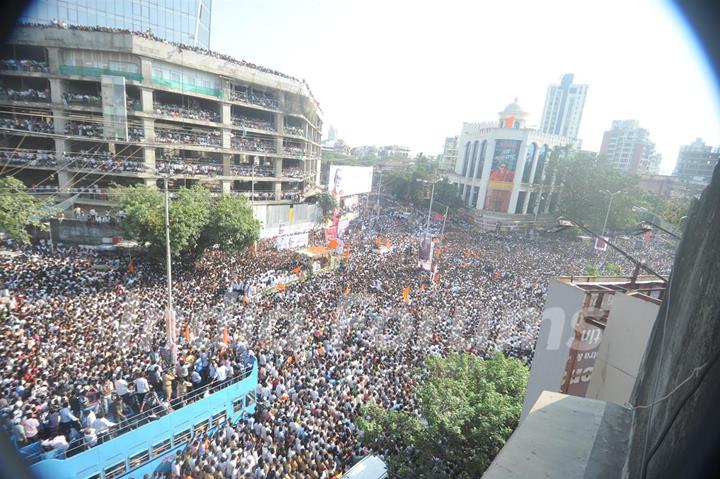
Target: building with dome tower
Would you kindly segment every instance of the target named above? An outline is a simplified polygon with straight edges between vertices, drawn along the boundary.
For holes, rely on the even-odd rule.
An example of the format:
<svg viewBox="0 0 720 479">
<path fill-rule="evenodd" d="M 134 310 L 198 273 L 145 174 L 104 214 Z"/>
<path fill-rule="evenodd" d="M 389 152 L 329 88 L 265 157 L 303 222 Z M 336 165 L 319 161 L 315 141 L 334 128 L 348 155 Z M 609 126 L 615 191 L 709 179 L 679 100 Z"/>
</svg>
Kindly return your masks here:
<svg viewBox="0 0 720 479">
<path fill-rule="evenodd" d="M 544 133 L 526 126 L 527 112 L 522 109 L 517 98 L 500 112 L 498 121 L 487 123 L 464 123 L 457 144 L 457 157 L 452 178 L 457 185 L 459 195 L 467 207 L 478 211 L 477 219 L 482 218 L 481 226 L 496 227 L 498 222 L 506 229 L 526 228 L 535 221 L 538 216 L 549 214 L 556 208 L 558 189 L 551 164 L 552 152 L 557 148 L 573 144 L 573 139 L 557 135 Z"/>
</svg>

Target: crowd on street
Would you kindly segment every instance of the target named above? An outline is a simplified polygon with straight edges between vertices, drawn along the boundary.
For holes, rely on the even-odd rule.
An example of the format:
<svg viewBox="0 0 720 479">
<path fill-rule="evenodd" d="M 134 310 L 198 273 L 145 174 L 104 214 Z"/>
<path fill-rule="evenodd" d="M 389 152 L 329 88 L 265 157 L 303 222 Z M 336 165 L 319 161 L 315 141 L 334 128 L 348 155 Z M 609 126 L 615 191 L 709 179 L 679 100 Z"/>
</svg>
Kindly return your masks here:
<svg viewBox="0 0 720 479">
<path fill-rule="evenodd" d="M 486 357 L 497 352 L 531 363 L 549 279 L 561 275 L 582 274 L 589 263 L 617 262 L 629 275 L 633 265 L 612 252 L 595 252 L 590 245 L 554 235 L 529 236 L 523 233 L 473 233 L 450 226 L 436 252 L 437 272 L 433 275 L 417 267 L 418 237 L 424 226 L 425 214 L 384 203 L 381 214 L 358 218 L 344 233 L 340 267 L 325 274 L 313 274 L 313 263 L 289 250 L 276 251 L 268 239 L 232 258 L 214 249 L 193 265 L 177 265 L 173 282 L 179 346 L 179 363 L 170 364 L 164 351 L 165 286 L 163 268 L 147 260 L 110 257 L 76 249 L 8 246 L 24 253 L 4 261 L 0 274 L 0 408 L 3 424 L 19 447 L 40 439 L 45 449 L 80 450 L 102 441 L 137 414 L 152 408 L 166 412 L 182 406 L 181 399 L 190 390 L 229 379 L 255 362 L 259 370 L 256 413 L 205 437 L 197 437 L 173 460 L 168 477 L 250 478 L 255 479 L 334 478 L 370 452 L 362 441 L 357 422 L 363 406 L 372 401 L 384 407 L 417 413 L 418 401 L 412 392 L 427 356 L 462 351 Z M 673 250 L 661 241 L 617 240 L 662 273 L 670 272 Z M 263 279 L 280 277 L 288 282 L 263 294 Z M 311 233 L 311 244 L 322 244 L 321 230 Z M 385 244 L 389 252 L 379 253 L 377 243 Z M 292 274 L 304 280 L 292 283 Z"/>
</svg>

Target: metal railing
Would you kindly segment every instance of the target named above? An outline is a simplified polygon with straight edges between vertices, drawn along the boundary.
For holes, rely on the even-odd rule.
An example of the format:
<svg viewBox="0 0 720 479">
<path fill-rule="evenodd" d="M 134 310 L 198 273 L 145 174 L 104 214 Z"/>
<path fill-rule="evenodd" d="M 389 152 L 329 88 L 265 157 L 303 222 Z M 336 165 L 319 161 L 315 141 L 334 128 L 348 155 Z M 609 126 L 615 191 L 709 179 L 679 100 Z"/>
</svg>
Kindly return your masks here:
<svg viewBox="0 0 720 479">
<path fill-rule="evenodd" d="M 54 455 L 55 450 L 38 452 L 25 457 L 25 461 L 30 465 L 45 459 L 65 459 L 117 438 L 163 416 L 178 412 L 184 407 L 211 394 L 226 388 L 248 378 L 252 373 L 254 362 L 253 364 L 244 368 L 234 375 L 224 381 L 211 383 L 193 390 L 182 396 L 171 400 L 168 407 L 161 403 L 145 411 L 136 414 L 98 434 L 95 445 L 89 445 L 84 442 Z"/>
</svg>

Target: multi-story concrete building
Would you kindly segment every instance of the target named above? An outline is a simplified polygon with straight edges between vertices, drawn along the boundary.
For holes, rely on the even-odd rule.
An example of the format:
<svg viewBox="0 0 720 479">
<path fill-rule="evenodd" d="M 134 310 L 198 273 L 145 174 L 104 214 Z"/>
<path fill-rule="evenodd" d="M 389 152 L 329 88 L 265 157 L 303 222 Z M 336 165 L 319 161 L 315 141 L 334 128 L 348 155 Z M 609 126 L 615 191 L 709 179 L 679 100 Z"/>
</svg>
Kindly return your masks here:
<svg viewBox="0 0 720 479">
<path fill-rule="evenodd" d="M 411 150 L 409 147 L 398 145 L 387 145 L 379 147 L 379 156 L 382 158 L 409 158 Z"/>
<path fill-rule="evenodd" d="M 452 136 L 445 139 L 444 149 L 442 154 L 440 158 L 440 169 L 443 171 L 454 171 L 457 160 L 458 136 Z"/>
<path fill-rule="evenodd" d="M 54 22 L 61 24 L 95 26 L 128 30 L 138 32 L 149 32 L 158 37 L 172 42 L 209 49 L 210 43 L 212 0 L 138 0 L 98 1 L 76 0 L 33 0 L 20 17 L 19 22 L 47 24 Z"/>
<path fill-rule="evenodd" d="M 48 192 L 58 199 L 72 198 L 77 205 L 109 206 L 108 188 L 112 185 L 161 184 L 161 175 L 170 174 L 172 187 L 202 183 L 213 191 L 243 194 L 257 202 L 297 202 L 315 191 L 320 168 L 321 111 L 306 83 L 275 71 L 222 56 L 182 49 L 138 34 L 89 31 L 56 28 L 19 27 L 2 51 L 0 67 L 0 159 L 4 174 L 13 174 L 35 189 Z"/>
<path fill-rule="evenodd" d="M 488 212 L 497 213 L 498 219 L 506 215 L 530 215 L 547 213 L 554 210 L 557 201 L 558 189 L 555 184 L 555 176 L 550 166 L 553 149 L 572 144 L 572 139 L 557 135 L 547 134 L 526 127 L 525 122 L 528 114 L 517 103 L 517 99 L 499 114 L 499 123 L 464 123 L 458 142 L 457 159 L 452 179 L 458 186 L 458 193 L 468 207 Z"/>
<path fill-rule="evenodd" d="M 655 144 L 649 140 L 649 133 L 646 129 L 640 128 L 638 120 L 614 120 L 610 129 L 604 133 L 600 154 L 605 156 L 611 165 L 618 170 L 634 174 L 658 174 L 661 157 L 655 150 Z"/>
<path fill-rule="evenodd" d="M 584 106 L 589 85 L 573 84 L 574 74 L 566 74 L 562 76 L 560 84 L 551 84 L 548 88 L 541 122 L 540 131 L 544 133 L 560 135 L 574 139 L 577 139 Z"/>
<path fill-rule="evenodd" d="M 714 169 L 720 158 L 720 148 L 713 148 L 703 142 L 701 138 L 697 138 L 692 144 L 681 146 L 680 149 L 674 171 L 674 175 L 685 181 L 698 185 L 705 186 L 710 183 Z"/>
</svg>

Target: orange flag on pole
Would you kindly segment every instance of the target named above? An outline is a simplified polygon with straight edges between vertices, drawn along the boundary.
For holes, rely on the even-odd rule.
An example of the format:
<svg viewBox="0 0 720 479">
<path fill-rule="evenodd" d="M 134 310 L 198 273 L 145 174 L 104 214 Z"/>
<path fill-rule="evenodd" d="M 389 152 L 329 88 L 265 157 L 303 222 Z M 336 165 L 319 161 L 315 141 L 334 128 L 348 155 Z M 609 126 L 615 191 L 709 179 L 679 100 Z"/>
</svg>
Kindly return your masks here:
<svg viewBox="0 0 720 479">
<path fill-rule="evenodd" d="M 128 269 L 129 273 L 134 274 L 136 270 L 133 260 L 131 259 L 129 263 Z"/>
<path fill-rule="evenodd" d="M 278 283 L 276 287 L 277 291 L 285 291 L 286 289 L 286 287 L 284 283 Z"/>
<path fill-rule="evenodd" d="M 227 327 L 225 327 L 223 333 L 223 341 L 226 345 L 230 345 L 230 341 L 228 333 Z"/>
<path fill-rule="evenodd" d="M 300 272 L 302 269 L 302 265 L 298 265 L 298 266 L 292 269 L 291 272 L 295 273 L 296 274 L 300 273 Z"/>
<path fill-rule="evenodd" d="M 338 246 L 338 241 L 335 239 L 328 241 L 328 248 L 332 249 L 336 249 Z"/>
<path fill-rule="evenodd" d="M 190 336 L 189 325 L 186 324 L 184 329 L 183 336 L 185 340 L 190 341 Z"/>
<path fill-rule="evenodd" d="M 409 301 L 410 287 L 405 287 L 402 291 L 402 295 L 403 301 L 407 303 Z"/>
</svg>

